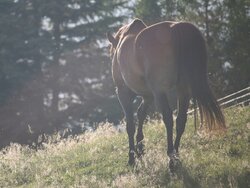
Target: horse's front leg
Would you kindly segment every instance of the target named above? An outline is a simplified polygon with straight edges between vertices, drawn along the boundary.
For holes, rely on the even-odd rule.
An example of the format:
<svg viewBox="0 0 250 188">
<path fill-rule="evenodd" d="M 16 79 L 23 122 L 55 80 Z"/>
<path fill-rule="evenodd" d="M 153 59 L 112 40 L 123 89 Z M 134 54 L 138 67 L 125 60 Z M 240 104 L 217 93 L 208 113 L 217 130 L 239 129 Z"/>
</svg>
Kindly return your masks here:
<svg viewBox="0 0 250 188">
<path fill-rule="evenodd" d="M 133 101 L 135 97 L 134 93 L 126 87 L 124 88 L 118 88 L 117 91 L 119 101 L 123 109 L 124 114 L 126 119 L 126 128 L 128 136 L 129 142 L 129 159 L 128 163 L 129 165 L 133 165 L 135 161 L 135 146 L 134 141 L 135 127 L 133 115 Z"/>
<path fill-rule="evenodd" d="M 137 111 L 138 122 L 138 126 L 136 138 L 137 146 L 137 154 L 139 158 L 144 152 L 144 146 L 143 141 L 144 137 L 143 132 L 143 124 L 145 120 L 147 115 L 147 111 L 149 107 L 152 102 L 152 97 L 143 97 L 143 99 Z"/>
</svg>

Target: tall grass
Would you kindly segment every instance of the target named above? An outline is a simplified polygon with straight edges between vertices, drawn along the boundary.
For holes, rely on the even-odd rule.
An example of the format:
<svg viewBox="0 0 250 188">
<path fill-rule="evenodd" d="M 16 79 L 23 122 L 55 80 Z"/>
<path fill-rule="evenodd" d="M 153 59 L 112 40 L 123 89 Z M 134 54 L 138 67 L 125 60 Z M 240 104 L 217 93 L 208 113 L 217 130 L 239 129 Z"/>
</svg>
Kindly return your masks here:
<svg viewBox="0 0 250 188">
<path fill-rule="evenodd" d="M 24 146 L 13 144 L 0 152 L 0 187 L 92 187 L 115 187 L 119 188 L 128 187 L 236 187 L 250 187 L 250 151 L 249 147 L 250 139 L 250 107 L 238 107 L 225 111 L 228 128 L 226 134 L 209 134 L 203 131 L 194 132 L 193 120 L 190 118 L 185 132 L 182 138 L 180 151 L 181 165 L 175 176 L 170 176 L 168 168 L 168 159 L 166 153 L 166 135 L 164 125 L 159 121 L 149 121 L 144 127 L 146 149 L 145 154 L 142 158 L 137 160 L 136 165 L 132 167 L 127 166 L 127 155 L 128 151 L 127 136 L 125 132 L 120 132 L 116 129 L 107 123 L 102 125 L 94 132 L 89 132 L 79 136 L 65 139 L 56 138 L 56 136 L 52 137 L 44 144 L 42 148 L 36 151 Z"/>
</svg>

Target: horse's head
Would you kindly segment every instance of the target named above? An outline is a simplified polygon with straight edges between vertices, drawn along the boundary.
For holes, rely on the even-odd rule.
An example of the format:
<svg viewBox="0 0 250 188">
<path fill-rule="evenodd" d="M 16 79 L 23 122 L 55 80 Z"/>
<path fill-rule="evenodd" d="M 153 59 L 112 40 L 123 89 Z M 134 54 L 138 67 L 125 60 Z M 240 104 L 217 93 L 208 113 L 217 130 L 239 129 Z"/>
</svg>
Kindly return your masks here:
<svg viewBox="0 0 250 188">
<path fill-rule="evenodd" d="M 107 37 L 111 45 L 110 52 L 112 56 L 119 45 L 120 41 L 121 41 L 128 35 L 136 35 L 142 30 L 147 27 L 146 26 L 145 24 L 142 20 L 138 19 L 135 19 L 130 23 L 121 27 L 114 36 L 110 33 L 108 31 L 107 36 Z"/>
</svg>

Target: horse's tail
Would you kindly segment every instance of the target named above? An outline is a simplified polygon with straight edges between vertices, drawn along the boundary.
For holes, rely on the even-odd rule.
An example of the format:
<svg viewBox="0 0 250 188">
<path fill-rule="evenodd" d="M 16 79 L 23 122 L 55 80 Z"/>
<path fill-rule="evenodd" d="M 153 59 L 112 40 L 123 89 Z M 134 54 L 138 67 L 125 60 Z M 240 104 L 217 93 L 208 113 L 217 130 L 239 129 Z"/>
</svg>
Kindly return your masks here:
<svg viewBox="0 0 250 188">
<path fill-rule="evenodd" d="M 207 57 L 206 44 L 204 39 L 201 33 L 193 24 L 184 22 L 180 22 L 172 26 L 172 34 L 175 42 L 176 48 L 176 53 L 178 68 L 178 76 L 179 82 L 186 84 L 187 88 L 190 88 L 193 99 L 198 105 L 201 115 L 210 129 L 217 125 L 220 127 L 225 128 L 225 121 L 224 116 L 217 101 L 212 92 L 208 84 L 207 71 Z"/>
</svg>

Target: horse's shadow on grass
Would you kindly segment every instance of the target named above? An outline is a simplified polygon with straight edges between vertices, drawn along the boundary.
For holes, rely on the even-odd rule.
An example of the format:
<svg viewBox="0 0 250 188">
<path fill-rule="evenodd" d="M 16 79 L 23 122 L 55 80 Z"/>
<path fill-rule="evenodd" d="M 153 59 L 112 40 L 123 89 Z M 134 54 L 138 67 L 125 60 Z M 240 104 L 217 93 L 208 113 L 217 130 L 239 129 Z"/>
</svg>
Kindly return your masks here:
<svg viewBox="0 0 250 188">
<path fill-rule="evenodd" d="M 171 184 L 178 184 L 177 182 L 181 183 L 185 188 L 200 188 L 202 187 L 198 181 L 193 177 L 190 174 L 187 167 L 184 166 L 181 162 L 182 161 L 178 161 L 178 162 L 175 166 L 174 172 L 170 172 L 170 170 L 168 169 L 166 170 L 164 175 L 161 177 L 163 181 L 162 183 L 167 187 L 171 187 Z"/>
<path fill-rule="evenodd" d="M 159 169 L 158 172 L 157 170 L 155 175 L 158 177 L 155 180 L 154 178 L 155 183 L 161 187 L 176 187 L 195 188 L 200 188 L 202 187 L 195 177 L 192 177 L 187 167 L 182 164 L 180 160 L 176 160 L 174 166 L 174 170 L 169 170 L 172 168 L 169 166 L 164 169 L 165 170 Z M 139 160 L 136 164 L 133 169 L 133 172 L 138 173 L 142 172 L 143 167 L 144 165 L 143 160 Z M 144 174 L 147 170 L 143 172 Z"/>
</svg>

